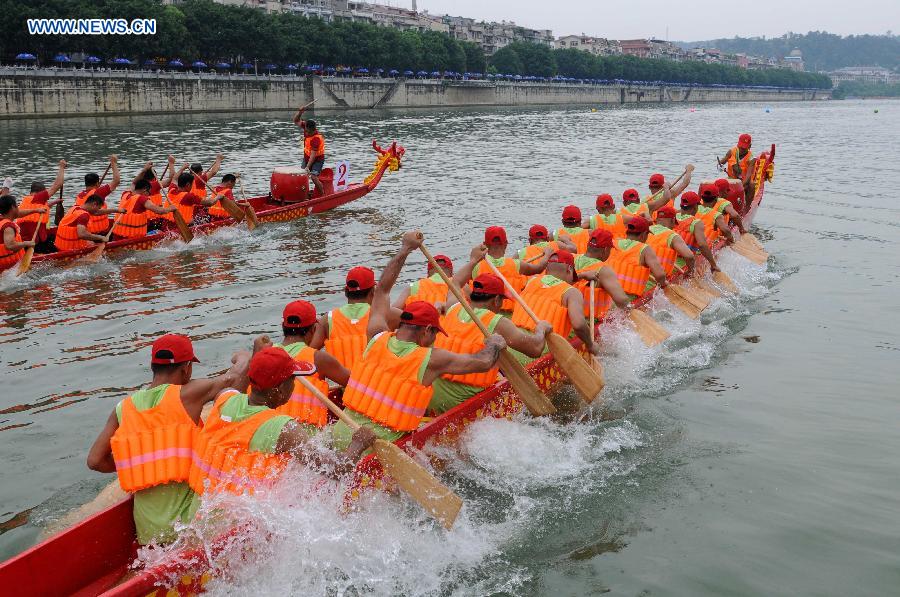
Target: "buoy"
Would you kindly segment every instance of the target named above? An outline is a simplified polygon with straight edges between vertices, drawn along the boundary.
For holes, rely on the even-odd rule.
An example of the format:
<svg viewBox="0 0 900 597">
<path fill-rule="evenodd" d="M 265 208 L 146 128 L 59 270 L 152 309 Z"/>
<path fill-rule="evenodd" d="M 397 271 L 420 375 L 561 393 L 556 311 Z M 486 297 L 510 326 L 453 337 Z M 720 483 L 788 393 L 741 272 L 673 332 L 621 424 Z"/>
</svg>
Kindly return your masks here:
<svg viewBox="0 0 900 597">
<path fill-rule="evenodd" d="M 875 109 L 874 112 L 875 113 L 877 114 L 879 111 L 878 109 Z"/>
<path fill-rule="evenodd" d="M 696 112 L 696 108 L 693 108 L 693 106 L 690 110 L 691 114 L 692 113 Z"/>
<path fill-rule="evenodd" d="M 766 113 L 770 113 L 771 109 L 770 107 L 766 107 L 765 110 Z"/>
<path fill-rule="evenodd" d="M 597 112 L 597 109 L 595 108 L 591 108 L 591 112 Z"/>
</svg>

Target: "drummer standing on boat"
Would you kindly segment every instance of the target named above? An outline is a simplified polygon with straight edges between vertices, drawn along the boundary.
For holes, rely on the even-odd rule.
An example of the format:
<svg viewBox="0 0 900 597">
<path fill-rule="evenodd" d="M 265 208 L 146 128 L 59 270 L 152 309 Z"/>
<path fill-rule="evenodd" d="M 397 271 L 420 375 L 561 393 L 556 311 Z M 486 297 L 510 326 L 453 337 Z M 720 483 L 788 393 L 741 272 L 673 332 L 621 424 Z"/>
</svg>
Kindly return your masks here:
<svg viewBox="0 0 900 597">
<path fill-rule="evenodd" d="M 319 132 L 315 121 L 301 119 L 306 107 L 301 107 L 292 120 L 303 129 L 304 137 L 303 141 L 304 155 L 302 166 L 309 171 L 309 176 L 315 187 L 318 196 L 324 195 L 324 189 L 319 177 L 324 166 L 326 143 L 323 135 Z"/>
</svg>

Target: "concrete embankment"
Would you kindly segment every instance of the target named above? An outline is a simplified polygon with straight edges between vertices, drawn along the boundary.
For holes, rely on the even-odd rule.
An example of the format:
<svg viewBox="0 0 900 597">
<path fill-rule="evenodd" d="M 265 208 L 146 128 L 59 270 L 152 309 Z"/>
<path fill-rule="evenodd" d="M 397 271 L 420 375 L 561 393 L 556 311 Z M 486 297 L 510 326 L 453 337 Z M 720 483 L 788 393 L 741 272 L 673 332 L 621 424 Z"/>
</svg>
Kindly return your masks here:
<svg viewBox="0 0 900 597">
<path fill-rule="evenodd" d="M 828 91 L 614 84 L 604 85 L 515 82 L 421 80 L 413 79 L 356 79 L 280 76 L 222 75 L 187 73 L 103 72 L 80 70 L 20 70 L 0 67 L 0 118 L 71 115 L 274 110 L 290 108 L 316 99 L 318 108 L 357 109 L 445 106 L 495 106 L 688 102 L 693 103 L 725 101 L 807 101 L 830 96 Z"/>
</svg>

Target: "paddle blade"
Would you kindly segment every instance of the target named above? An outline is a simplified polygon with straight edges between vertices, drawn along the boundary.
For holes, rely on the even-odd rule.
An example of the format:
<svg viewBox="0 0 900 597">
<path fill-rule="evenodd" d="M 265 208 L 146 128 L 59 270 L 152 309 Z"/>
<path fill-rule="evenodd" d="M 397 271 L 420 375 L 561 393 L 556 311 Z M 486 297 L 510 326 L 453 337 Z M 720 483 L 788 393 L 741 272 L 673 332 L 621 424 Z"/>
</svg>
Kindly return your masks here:
<svg viewBox="0 0 900 597">
<path fill-rule="evenodd" d="M 244 208 L 247 218 L 247 224 L 249 230 L 254 230 L 259 224 L 258 218 L 254 209 L 248 202 Z"/>
<path fill-rule="evenodd" d="M 634 308 L 629 314 L 629 318 L 633 324 L 638 334 L 647 347 L 652 347 L 658 345 L 670 337 L 669 332 L 659 324 L 648 314 L 643 311 Z"/>
<path fill-rule="evenodd" d="M 693 277 L 690 280 L 690 287 L 703 293 L 714 299 L 722 296 L 721 292 L 703 278 Z"/>
<path fill-rule="evenodd" d="M 604 381 L 584 360 L 567 340 L 555 332 L 548 336 L 548 346 L 555 359 L 585 401 L 589 403 L 593 401 L 602 390 L 604 386 Z"/>
<path fill-rule="evenodd" d="M 193 235 L 183 216 L 178 210 L 173 213 L 174 220 L 179 233 L 184 243 L 190 243 L 193 239 Z"/>
<path fill-rule="evenodd" d="M 742 241 L 747 244 L 751 246 L 761 252 L 766 252 L 762 244 L 755 235 L 750 233 L 746 233 L 742 235 L 738 242 Z"/>
<path fill-rule="evenodd" d="M 86 263 L 89 264 L 98 262 L 104 252 L 106 247 L 106 243 L 100 243 L 87 255 L 81 259 L 82 263 Z"/>
<path fill-rule="evenodd" d="M 409 496 L 433 516 L 447 529 L 451 528 L 463 504 L 462 499 L 439 481 L 435 477 L 395 444 L 379 439 L 374 443 L 374 451 L 385 470 Z"/>
<path fill-rule="evenodd" d="M 32 260 L 34 252 L 34 247 L 28 247 L 18 265 L 16 276 L 20 276 L 24 274 L 30 270 Z"/>
<path fill-rule="evenodd" d="M 555 413 L 556 409 L 552 403 L 540 390 L 522 365 L 506 349 L 500 353 L 499 366 L 504 375 L 509 381 L 511 386 L 525 406 L 533 416 L 543 416 Z"/>
<path fill-rule="evenodd" d="M 237 223 L 242 222 L 246 216 L 245 212 L 231 199 L 226 196 L 222 196 L 219 200 L 222 206 Z"/>
<path fill-rule="evenodd" d="M 745 245 L 736 244 L 731 245 L 731 249 L 740 255 L 753 262 L 761 265 L 767 262 L 769 254 L 761 253 Z"/>
<path fill-rule="evenodd" d="M 669 301 L 683 312 L 689 317 L 693 319 L 698 318 L 703 309 L 699 304 L 690 299 L 693 298 L 685 288 L 675 285 L 669 285 L 663 290 Z"/>
<path fill-rule="evenodd" d="M 739 289 L 733 281 L 724 271 L 713 272 L 713 277 L 714 281 L 729 292 L 733 294 L 739 294 Z"/>
</svg>

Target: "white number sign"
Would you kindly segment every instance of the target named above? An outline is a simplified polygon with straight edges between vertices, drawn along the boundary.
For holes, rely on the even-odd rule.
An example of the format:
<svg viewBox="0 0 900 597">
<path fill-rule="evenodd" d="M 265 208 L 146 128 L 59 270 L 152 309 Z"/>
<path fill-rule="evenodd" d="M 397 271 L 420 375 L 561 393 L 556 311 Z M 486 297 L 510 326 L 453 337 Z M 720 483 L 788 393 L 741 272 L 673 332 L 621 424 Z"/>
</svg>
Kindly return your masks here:
<svg viewBox="0 0 900 597">
<path fill-rule="evenodd" d="M 349 161 L 344 160 L 336 163 L 334 170 L 335 171 L 334 184 L 333 182 L 335 193 L 347 189 L 349 177 L 349 168 L 350 166 Z"/>
</svg>

